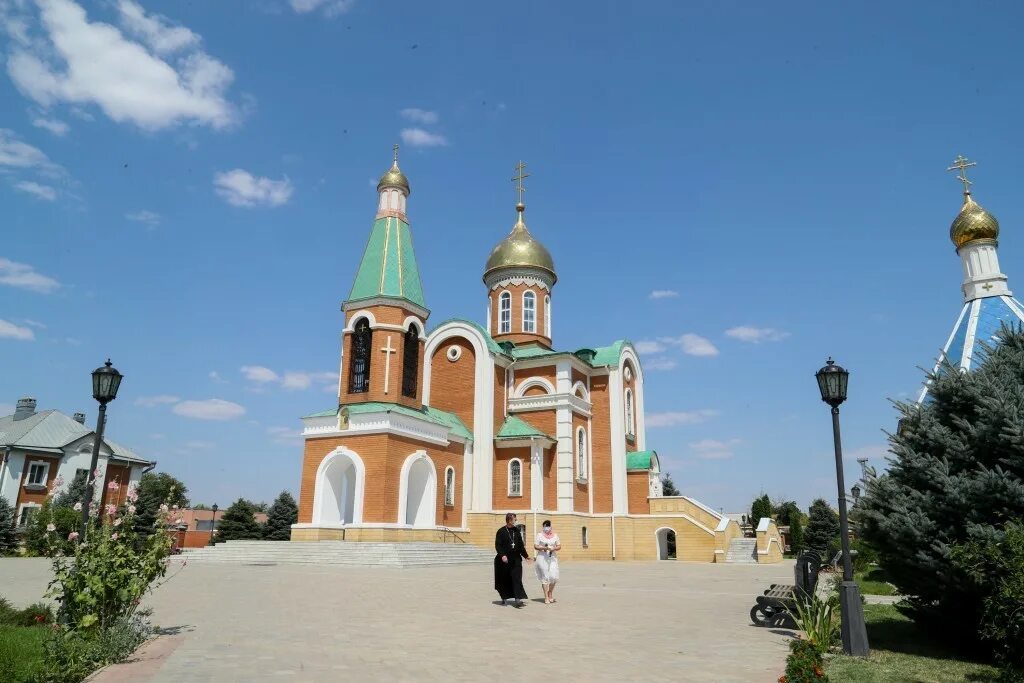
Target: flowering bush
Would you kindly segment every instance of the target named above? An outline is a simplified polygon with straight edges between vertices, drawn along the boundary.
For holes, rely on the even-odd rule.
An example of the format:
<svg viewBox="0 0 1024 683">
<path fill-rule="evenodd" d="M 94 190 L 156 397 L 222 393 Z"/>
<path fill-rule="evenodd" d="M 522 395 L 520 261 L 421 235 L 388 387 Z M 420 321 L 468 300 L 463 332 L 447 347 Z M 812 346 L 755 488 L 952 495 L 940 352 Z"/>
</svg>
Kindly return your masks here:
<svg viewBox="0 0 1024 683">
<path fill-rule="evenodd" d="M 829 680 L 824 671 L 823 655 L 819 647 L 805 639 L 790 640 L 790 653 L 786 662 L 785 674 L 779 679 L 779 683 L 825 683 Z"/>
</svg>

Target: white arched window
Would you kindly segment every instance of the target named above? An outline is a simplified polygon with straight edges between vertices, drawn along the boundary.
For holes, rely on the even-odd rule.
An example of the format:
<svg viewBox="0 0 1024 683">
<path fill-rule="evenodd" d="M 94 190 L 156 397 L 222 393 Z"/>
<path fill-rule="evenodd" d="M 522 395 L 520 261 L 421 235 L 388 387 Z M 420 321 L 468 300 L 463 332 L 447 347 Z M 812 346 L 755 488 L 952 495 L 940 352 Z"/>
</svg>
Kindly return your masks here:
<svg viewBox="0 0 1024 683">
<path fill-rule="evenodd" d="M 587 441 L 586 432 L 583 427 L 579 427 L 577 431 L 577 478 L 584 482 L 587 478 Z"/>
<path fill-rule="evenodd" d="M 634 435 L 634 416 L 633 395 L 631 390 L 627 389 L 625 393 L 625 417 L 626 435 Z"/>
<path fill-rule="evenodd" d="M 508 467 L 508 496 L 522 496 L 522 461 L 517 458 L 510 461 Z"/>
<path fill-rule="evenodd" d="M 549 339 L 552 335 L 551 326 L 551 300 L 550 295 L 546 295 L 544 301 L 544 333 Z"/>
<path fill-rule="evenodd" d="M 499 334 L 506 334 L 511 332 L 511 294 L 507 291 L 503 291 L 499 298 Z"/>
<path fill-rule="evenodd" d="M 523 292 L 522 311 L 522 332 L 534 333 L 536 330 L 536 296 L 534 292 L 530 291 Z"/>
<path fill-rule="evenodd" d="M 448 466 L 445 471 L 445 506 L 454 506 L 455 502 L 455 472 L 453 467 Z"/>
</svg>

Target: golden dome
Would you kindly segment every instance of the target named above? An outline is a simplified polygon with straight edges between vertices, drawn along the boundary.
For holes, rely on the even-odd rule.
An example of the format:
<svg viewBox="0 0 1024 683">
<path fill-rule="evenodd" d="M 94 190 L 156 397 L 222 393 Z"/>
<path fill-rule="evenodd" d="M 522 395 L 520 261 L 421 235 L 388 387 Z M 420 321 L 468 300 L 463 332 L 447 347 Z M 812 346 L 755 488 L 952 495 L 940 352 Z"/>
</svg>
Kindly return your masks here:
<svg viewBox="0 0 1024 683">
<path fill-rule="evenodd" d="M 522 215 L 524 208 L 520 203 L 516 208 L 519 213 L 517 222 L 507 237 L 496 245 L 492 251 L 486 263 L 484 277 L 495 270 L 505 268 L 528 267 L 546 271 L 552 275 L 553 279 L 557 279 L 553 260 L 549 252 L 540 242 L 536 240 L 528 230 L 523 220 Z"/>
<path fill-rule="evenodd" d="M 407 197 L 411 192 L 408 180 L 399 168 L 397 158 L 391 167 L 381 178 L 377 186 L 378 192 L 387 187 L 395 187 L 403 190 Z"/>
<path fill-rule="evenodd" d="M 958 215 L 952 223 L 950 229 L 950 238 L 957 249 L 970 242 L 982 239 L 997 240 L 999 233 L 999 224 L 997 219 L 973 200 L 969 192 L 965 192 L 963 205 Z"/>
</svg>

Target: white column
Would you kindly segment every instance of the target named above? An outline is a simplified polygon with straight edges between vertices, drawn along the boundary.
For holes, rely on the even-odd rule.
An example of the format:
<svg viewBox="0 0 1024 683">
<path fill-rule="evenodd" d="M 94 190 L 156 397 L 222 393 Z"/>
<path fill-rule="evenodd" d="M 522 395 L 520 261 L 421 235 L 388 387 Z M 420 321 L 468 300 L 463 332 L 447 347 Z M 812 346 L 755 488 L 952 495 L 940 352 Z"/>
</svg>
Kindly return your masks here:
<svg viewBox="0 0 1024 683">
<path fill-rule="evenodd" d="M 571 410 L 567 405 L 556 408 L 556 452 L 557 512 L 574 512 L 573 458 L 575 450 Z M 571 375 L 571 364 L 569 360 L 560 360 L 556 366 L 556 394 L 561 395 L 570 395 L 572 390 Z"/>
<path fill-rule="evenodd" d="M 1008 288 L 1006 275 L 1001 273 L 995 243 L 988 241 L 980 241 L 966 244 L 958 250 L 962 263 L 964 274 L 964 280 L 961 287 L 966 301 L 970 301 L 974 299 L 1001 295 L 1012 296 L 1012 292 Z"/>
<path fill-rule="evenodd" d="M 493 503 L 493 477 L 494 455 L 493 451 L 494 415 L 494 363 L 486 348 L 478 348 L 474 345 L 476 353 L 476 394 L 474 398 L 474 423 L 473 427 L 474 439 L 473 454 L 474 462 L 473 473 L 474 479 L 472 503 L 472 510 L 479 512 L 491 512 Z"/>
<path fill-rule="evenodd" d="M 622 367 L 610 368 L 609 373 L 611 457 L 612 489 L 612 498 L 613 512 L 617 514 L 626 514 L 628 510 L 628 495 L 626 475 L 625 427 L 624 408 L 624 388 L 621 368 Z"/>
<path fill-rule="evenodd" d="M 543 445 L 539 439 L 533 438 L 531 442 L 531 510 L 538 511 L 543 510 L 544 495 L 543 482 Z"/>
<path fill-rule="evenodd" d="M 473 499 L 473 442 L 467 442 L 464 447 L 464 454 L 461 504 L 462 510 L 461 523 L 463 528 L 468 528 L 468 513 L 471 502 Z"/>
</svg>

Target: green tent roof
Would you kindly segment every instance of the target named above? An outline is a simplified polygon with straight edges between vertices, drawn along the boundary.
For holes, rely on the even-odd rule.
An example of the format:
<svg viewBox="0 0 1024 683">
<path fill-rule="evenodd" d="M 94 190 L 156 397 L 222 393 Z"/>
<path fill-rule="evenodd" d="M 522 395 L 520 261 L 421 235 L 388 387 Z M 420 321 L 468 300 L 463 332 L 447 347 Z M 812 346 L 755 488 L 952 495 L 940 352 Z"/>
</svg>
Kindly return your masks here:
<svg viewBox="0 0 1024 683">
<path fill-rule="evenodd" d="M 350 415 L 385 412 L 393 412 L 428 421 L 439 425 L 448 427 L 451 432 L 463 438 L 472 440 L 473 435 L 457 415 L 433 407 L 425 406 L 422 411 L 395 403 L 375 402 L 366 402 L 345 405 L 335 409 L 322 411 L 304 416 L 306 418 L 335 416 L 341 408 L 347 409 Z"/>
<path fill-rule="evenodd" d="M 348 301 L 380 297 L 390 297 L 404 299 L 426 309 L 420 277 L 413 247 L 412 235 L 408 224 L 396 217 L 381 217 L 375 221 L 362 257 Z"/>
<path fill-rule="evenodd" d="M 627 452 L 627 470 L 650 470 L 652 458 L 657 458 L 656 452 L 652 450 Z"/>
<path fill-rule="evenodd" d="M 495 438 L 498 439 L 522 439 L 536 437 L 541 437 L 551 439 L 551 437 L 536 428 L 524 420 L 514 415 L 508 415 Z"/>
</svg>

